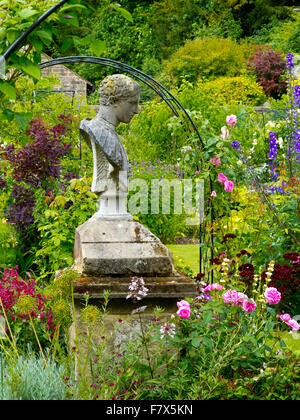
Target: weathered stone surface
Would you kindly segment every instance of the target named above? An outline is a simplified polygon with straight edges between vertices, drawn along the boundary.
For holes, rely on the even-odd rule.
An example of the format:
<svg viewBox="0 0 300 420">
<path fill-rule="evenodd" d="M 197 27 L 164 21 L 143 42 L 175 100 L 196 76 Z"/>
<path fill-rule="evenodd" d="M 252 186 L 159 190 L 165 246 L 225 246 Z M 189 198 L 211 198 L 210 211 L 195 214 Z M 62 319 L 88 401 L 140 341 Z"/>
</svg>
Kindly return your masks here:
<svg viewBox="0 0 300 420">
<path fill-rule="evenodd" d="M 168 299 L 166 300 L 188 297 L 195 297 L 197 294 L 195 282 L 188 277 L 175 273 L 174 275 L 167 277 L 144 277 L 145 285 L 148 289 L 147 298 Z M 95 298 L 103 298 L 105 290 L 110 290 L 110 299 L 115 299 L 126 298 L 129 292 L 128 286 L 129 286 L 131 279 L 130 277 L 82 277 L 79 281 L 74 284 L 74 297 L 78 298 L 88 291 L 90 297 Z"/>
<path fill-rule="evenodd" d="M 96 217 L 93 217 L 76 229 L 74 251 L 75 269 L 84 275 L 95 276 L 131 276 L 135 275 L 144 276 L 168 276 L 174 272 L 173 258 L 167 247 L 162 244 L 160 240 L 147 229 L 137 221 L 131 220 L 107 220 Z"/>
</svg>

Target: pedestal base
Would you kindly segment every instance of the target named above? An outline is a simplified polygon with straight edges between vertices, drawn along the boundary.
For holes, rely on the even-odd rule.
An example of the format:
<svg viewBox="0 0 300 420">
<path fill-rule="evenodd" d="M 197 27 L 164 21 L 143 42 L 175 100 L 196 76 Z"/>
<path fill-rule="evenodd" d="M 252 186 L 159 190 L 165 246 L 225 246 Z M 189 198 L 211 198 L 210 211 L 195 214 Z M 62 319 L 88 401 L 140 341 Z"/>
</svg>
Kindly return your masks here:
<svg viewBox="0 0 300 420">
<path fill-rule="evenodd" d="M 141 224 L 137 221 L 125 219 L 109 219 L 96 217 L 96 215 L 76 229 L 75 238 L 74 253 L 75 269 L 84 275 L 99 277 L 104 276 L 168 276 L 174 272 L 174 267 L 172 255 L 168 249 L 160 240 Z"/>
</svg>

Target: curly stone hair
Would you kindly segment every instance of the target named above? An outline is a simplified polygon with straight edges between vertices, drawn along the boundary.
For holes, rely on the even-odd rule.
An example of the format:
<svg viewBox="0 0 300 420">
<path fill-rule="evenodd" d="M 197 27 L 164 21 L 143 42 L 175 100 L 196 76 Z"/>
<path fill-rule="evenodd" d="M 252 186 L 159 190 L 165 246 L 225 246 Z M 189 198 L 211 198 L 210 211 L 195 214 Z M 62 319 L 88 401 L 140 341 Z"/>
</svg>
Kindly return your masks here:
<svg viewBox="0 0 300 420">
<path fill-rule="evenodd" d="M 105 78 L 100 84 L 99 88 L 100 100 L 100 104 L 106 106 L 112 105 L 121 100 L 127 99 L 134 96 L 138 95 L 140 92 L 140 85 L 128 76 L 121 74 L 115 74 Z"/>
</svg>

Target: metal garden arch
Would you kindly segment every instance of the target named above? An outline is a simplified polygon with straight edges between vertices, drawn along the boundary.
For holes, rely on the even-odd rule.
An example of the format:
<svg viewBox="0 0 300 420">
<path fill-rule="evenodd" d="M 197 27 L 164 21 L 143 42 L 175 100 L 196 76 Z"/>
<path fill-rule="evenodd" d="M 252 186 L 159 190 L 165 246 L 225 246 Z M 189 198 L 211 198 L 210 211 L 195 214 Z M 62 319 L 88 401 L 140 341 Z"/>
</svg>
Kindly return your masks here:
<svg viewBox="0 0 300 420">
<path fill-rule="evenodd" d="M 145 84 L 155 92 L 169 107 L 178 118 L 181 112 L 192 128 L 199 140 L 201 148 L 204 149 L 205 146 L 195 123 L 187 111 L 174 95 L 162 85 L 150 76 L 139 70 L 126 64 L 113 60 L 105 58 L 89 56 L 71 56 L 67 57 L 61 57 L 44 62 L 39 65 L 41 69 L 61 64 L 76 63 L 80 62 L 111 67 L 119 71 L 127 73 L 139 81 Z M 53 6 L 33 23 L 31 27 L 26 30 L 7 50 L 2 56 L 6 61 L 12 53 L 20 49 L 23 45 L 28 35 L 32 32 L 45 20 L 52 14 L 65 4 L 69 0 L 61 0 L 60 2 Z M 200 221 L 199 232 L 200 245 L 199 268 L 200 273 L 203 267 L 202 262 L 203 258 L 201 244 L 204 238 L 203 233 L 205 233 L 205 222 L 203 222 L 203 227 Z M 214 218 L 212 207 L 211 210 L 211 224 Z M 210 190 L 213 191 L 212 181 L 210 177 Z M 213 244 L 213 236 L 211 233 L 211 244 Z M 213 250 L 211 246 L 211 255 L 213 258 Z M 210 280 L 213 281 L 213 272 Z"/>
</svg>

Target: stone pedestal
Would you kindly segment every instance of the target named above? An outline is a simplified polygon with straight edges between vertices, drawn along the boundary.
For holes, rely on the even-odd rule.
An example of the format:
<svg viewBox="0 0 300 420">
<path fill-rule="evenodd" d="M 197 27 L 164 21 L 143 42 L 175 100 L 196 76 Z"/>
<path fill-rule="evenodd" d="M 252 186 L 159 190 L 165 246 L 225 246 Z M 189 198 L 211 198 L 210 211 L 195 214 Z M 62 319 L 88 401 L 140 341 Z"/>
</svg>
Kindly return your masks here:
<svg viewBox="0 0 300 420">
<path fill-rule="evenodd" d="M 96 215 L 76 229 L 74 251 L 75 268 L 84 275 L 97 277 L 106 276 L 120 276 L 124 277 L 133 276 L 168 276 L 174 272 L 173 258 L 169 250 L 162 244 L 160 240 L 141 224 L 135 220 L 113 219 L 106 219 Z"/>
<path fill-rule="evenodd" d="M 143 277 L 145 285 L 148 289 L 147 297 L 141 301 L 140 306 L 147 306 L 147 310 L 141 314 L 146 323 L 153 317 L 153 312 L 156 306 L 162 307 L 164 311 L 163 319 L 170 320 L 170 315 L 175 313 L 177 309 L 176 302 L 186 297 L 193 297 L 197 295 L 195 283 L 189 278 L 175 271 L 172 254 L 162 242 L 139 222 L 128 219 L 113 220 L 108 218 L 98 217 L 97 214 L 76 229 L 74 252 L 75 268 L 81 275 L 80 279 L 74 284 L 74 294 L 76 310 L 79 311 L 81 305 L 80 301 L 85 293 L 89 294 L 91 303 L 97 305 L 101 302 L 107 289 L 110 293 L 109 314 L 106 318 L 105 325 L 106 333 L 114 331 L 113 344 L 119 344 L 129 339 L 130 334 L 138 335 L 139 331 L 135 327 L 137 323 L 137 315 L 131 313 L 135 307 L 130 300 L 125 299 L 129 293 L 128 287 L 133 276 Z"/>
</svg>

